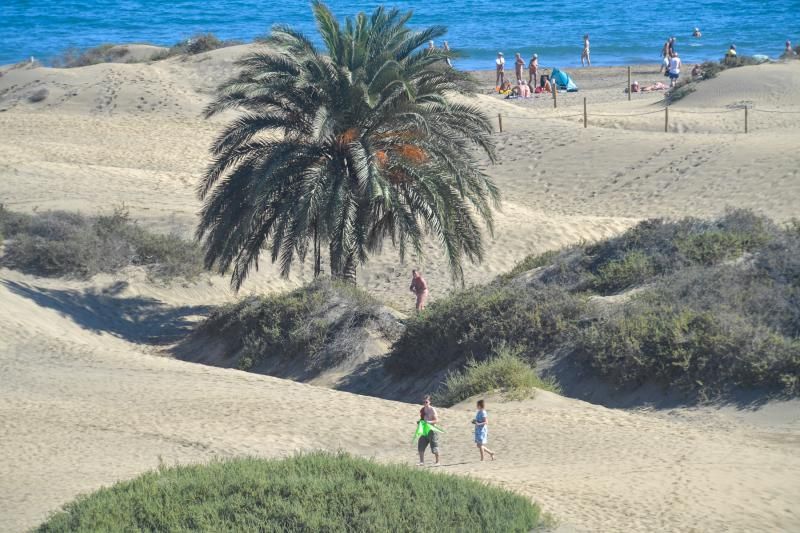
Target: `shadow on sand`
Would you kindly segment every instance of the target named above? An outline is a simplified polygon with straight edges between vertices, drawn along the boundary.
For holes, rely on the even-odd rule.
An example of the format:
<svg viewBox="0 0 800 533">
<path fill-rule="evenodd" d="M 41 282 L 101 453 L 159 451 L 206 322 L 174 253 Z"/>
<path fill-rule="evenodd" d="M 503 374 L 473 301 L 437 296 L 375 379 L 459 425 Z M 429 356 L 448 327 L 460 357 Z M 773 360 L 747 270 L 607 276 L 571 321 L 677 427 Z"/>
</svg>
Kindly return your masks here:
<svg viewBox="0 0 800 533">
<path fill-rule="evenodd" d="M 119 282 L 100 291 L 62 290 L 44 288 L 24 283 L 4 280 L 2 284 L 15 294 L 28 298 L 43 307 L 54 309 L 83 328 L 99 333 L 106 332 L 131 342 L 151 344 L 166 344 L 177 340 L 188 333 L 194 323 L 193 317 L 207 314 L 210 310 L 210 306 L 186 306 L 172 307 L 157 299 L 145 297 L 122 297 L 118 295 L 128 286 L 126 282 Z"/>
</svg>

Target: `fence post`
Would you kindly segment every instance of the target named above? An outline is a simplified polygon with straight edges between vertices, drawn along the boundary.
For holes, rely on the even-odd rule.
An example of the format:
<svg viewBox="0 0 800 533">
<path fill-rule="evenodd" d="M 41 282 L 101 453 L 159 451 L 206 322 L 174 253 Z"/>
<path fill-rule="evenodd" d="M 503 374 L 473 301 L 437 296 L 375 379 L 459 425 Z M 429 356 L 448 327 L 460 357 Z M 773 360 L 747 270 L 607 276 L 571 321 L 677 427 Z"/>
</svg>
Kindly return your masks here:
<svg viewBox="0 0 800 533">
<path fill-rule="evenodd" d="M 744 118 L 744 131 L 747 135 L 748 131 L 748 108 L 749 107 L 745 106 L 744 111 L 745 111 Z"/>
<path fill-rule="evenodd" d="M 555 83 L 551 83 L 551 88 L 553 93 L 553 97 L 554 109 L 558 108 L 557 107 L 557 97 L 558 91 L 557 86 Z"/>
<path fill-rule="evenodd" d="M 665 133 L 668 132 L 669 118 L 669 107 L 667 106 L 665 106 L 665 122 L 664 129 Z"/>
<path fill-rule="evenodd" d="M 499 132 L 503 133 L 502 117 L 500 113 L 498 113 L 498 120 L 499 128 Z"/>
<path fill-rule="evenodd" d="M 585 96 L 583 99 L 583 118 L 584 128 L 587 128 L 587 124 L 588 120 L 587 115 L 587 99 Z"/>
<path fill-rule="evenodd" d="M 631 68 L 629 65 L 627 68 L 627 81 L 628 85 L 627 86 L 628 99 L 630 102 L 631 98 Z"/>
</svg>

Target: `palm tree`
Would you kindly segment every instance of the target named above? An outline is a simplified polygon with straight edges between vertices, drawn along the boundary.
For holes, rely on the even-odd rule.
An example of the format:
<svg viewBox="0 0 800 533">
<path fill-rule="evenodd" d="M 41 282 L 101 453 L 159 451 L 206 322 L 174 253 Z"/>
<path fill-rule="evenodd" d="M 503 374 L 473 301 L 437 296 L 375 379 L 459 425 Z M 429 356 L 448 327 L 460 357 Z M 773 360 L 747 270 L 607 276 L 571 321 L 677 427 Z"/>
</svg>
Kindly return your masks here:
<svg viewBox="0 0 800 533">
<path fill-rule="evenodd" d="M 217 98 L 206 110 L 207 117 L 231 108 L 242 112 L 212 144 L 213 160 L 201 182 L 198 195 L 204 201 L 197 236 L 204 241 L 206 266 L 224 274 L 231 270 L 232 285 L 238 289 L 264 250 L 269 250 L 272 262 L 280 262 L 282 274 L 287 276 L 295 259 L 303 260 L 311 243 L 317 272 L 323 242 L 328 245 L 331 274 L 355 283 L 357 268 L 389 238 L 403 259 L 409 246 L 420 254 L 425 236 L 436 237 L 445 251 L 454 279 L 463 279 L 463 260 L 481 261 L 483 253 L 480 219 L 492 230 L 492 209 L 499 204 L 499 189 L 476 166 L 470 150 L 475 146 L 495 161 L 488 118 L 474 106 L 456 102 L 450 95 L 471 93 L 470 77 L 444 65 L 449 52 L 425 49 L 423 44 L 446 33 L 442 26 L 412 32 L 406 25 L 412 13 L 378 8 L 369 16 L 362 13 L 340 25 L 326 6 L 315 0 L 312 7 L 326 52 L 321 52 L 306 36 L 286 26 L 276 26 L 264 42 L 266 48 L 240 59 L 241 73 L 221 87 Z"/>
</svg>

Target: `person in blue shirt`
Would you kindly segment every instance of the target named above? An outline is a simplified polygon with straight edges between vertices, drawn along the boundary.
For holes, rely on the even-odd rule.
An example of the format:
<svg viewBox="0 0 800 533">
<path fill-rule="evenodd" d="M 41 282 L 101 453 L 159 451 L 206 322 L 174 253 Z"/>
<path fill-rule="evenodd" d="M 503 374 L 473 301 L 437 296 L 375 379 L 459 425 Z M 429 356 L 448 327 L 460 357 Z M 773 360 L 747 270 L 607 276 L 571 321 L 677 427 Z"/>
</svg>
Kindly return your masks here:
<svg viewBox="0 0 800 533">
<path fill-rule="evenodd" d="M 475 426 L 475 442 L 480 452 L 481 461 L 484 461 L 485 454 L 489 454 L 489 455 L 493 461 L 495 453 L 486 447 L 488 440 L 488 417 L 485 408 L 485 404 L 484 400 L 478 400 L 477 405 L 478 410 L 472 422 Z"/>
</svg>

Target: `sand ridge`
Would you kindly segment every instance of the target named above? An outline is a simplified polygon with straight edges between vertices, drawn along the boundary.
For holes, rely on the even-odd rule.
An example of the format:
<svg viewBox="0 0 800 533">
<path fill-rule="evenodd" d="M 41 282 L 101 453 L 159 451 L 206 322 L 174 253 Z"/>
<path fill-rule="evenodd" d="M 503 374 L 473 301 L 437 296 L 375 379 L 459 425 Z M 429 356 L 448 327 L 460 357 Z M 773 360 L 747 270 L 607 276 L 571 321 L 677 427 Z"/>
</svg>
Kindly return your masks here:
<svg viewBox="0 0 800 533">
<path fill-rule="evenodd" d="M 185 330 L 206 307 L 248 294 L 288 290 L 312 279 L 308 265 L 282 280 L 268 264 L 235 296 L 225 280 L 209 275 L 189 284 L 153 285 L 136 269 L 87 281 L 36 278 L 0 269 L 0 526 L 3 532 L 32 527 L 73 496 L 157 466 L 158 462 L 192 462 L 236 455 L 282 456 L 301 450 L 342 448 L 383 461 L 414 462 L 411 434 L 416 406 L 352 395 L 252 374 L 180 362 L 161 356 L 155 342 Z M 473 101 L 492 117 L 504 113 L 504 133 L 497 133 L 498 165 L 481 162 L 500 187 L 505 199 L 482 264 L 465 268 L 467 283 L 486 281 L 510 268 L 525 255 L 613 235 L 647 217 L 712 216 L 729 206 L 748 207 L 782 222 L 796 215 L 800 189 L 796 152 L 800 123 L 790 115 L 758 115 L 758 108 L 798 109 L 800 62 L 727 71 L 676 106 L 674 131 L 665 135 L 661 115 L 593 117 L 585 130 L 579 116 L 584 95 L 596 114 L 624 115 L 661 110 L 658 94 L 639 95 L 627 103 L 624 69 L 590 69 L 572 72 L 583 91 L 560 96 L 558 111 L 546 97 L 517 103 L 484 93 Z M 656 412 L 612 410 L 544 393 L 532 401 L 490 404 L 492 443 L 500 454 L 494 463 L 478 464 L 470 436 L 471 405 L 447 410 L 446 472 L 477 476 L 529 495 L 561 520 L 566 531 L 738 531 L 798 529 L 797 496 L 800 492 L 800 423 L 796 401 L 774 406 L 770 418 L 691 410 Z M 150 63 L 97 65 L 80 69 L 0 68 L 0 203 L 17 210 L 68 209 L 97 214 L 122 203 L 148 227 L 192 233 L 199 205 L 193 189 L 208 160 L 208 146 L 226 117 L 207 121 L 200 116 L 216 85 L 233 72 L 233 60 L 247 48 L 233 47 L 189 58 Z M 387 302 L 407 310 L 413 301 L 407 289 L 409 268 L 421 265 L 435 299 L 453 288 L 441 252 L 430 242 L 424 255 L 401 264 L 391 249 L 377 255 L 359 273 L 360 284 Z M 747 135 L 736 133 L 738 111 L 716 117 L 679 112 L 740 105 L 745 99 L 754 105 L 753 130 Z M 298 415 L 292 424 L 274 424 L 274 408 L 287 401 Z M 359 411 L 369 419 L 369 432 L 349 432 L 346 414 Z M 636 67 L 640 83 L 659 79 L 654 67 Z M 792 84 L 793 90 L 764 90 L 757 80 Z M 44 87 L 50 92 L 43 102 L 30 103 L 29 94 Z"/>
</svg>

